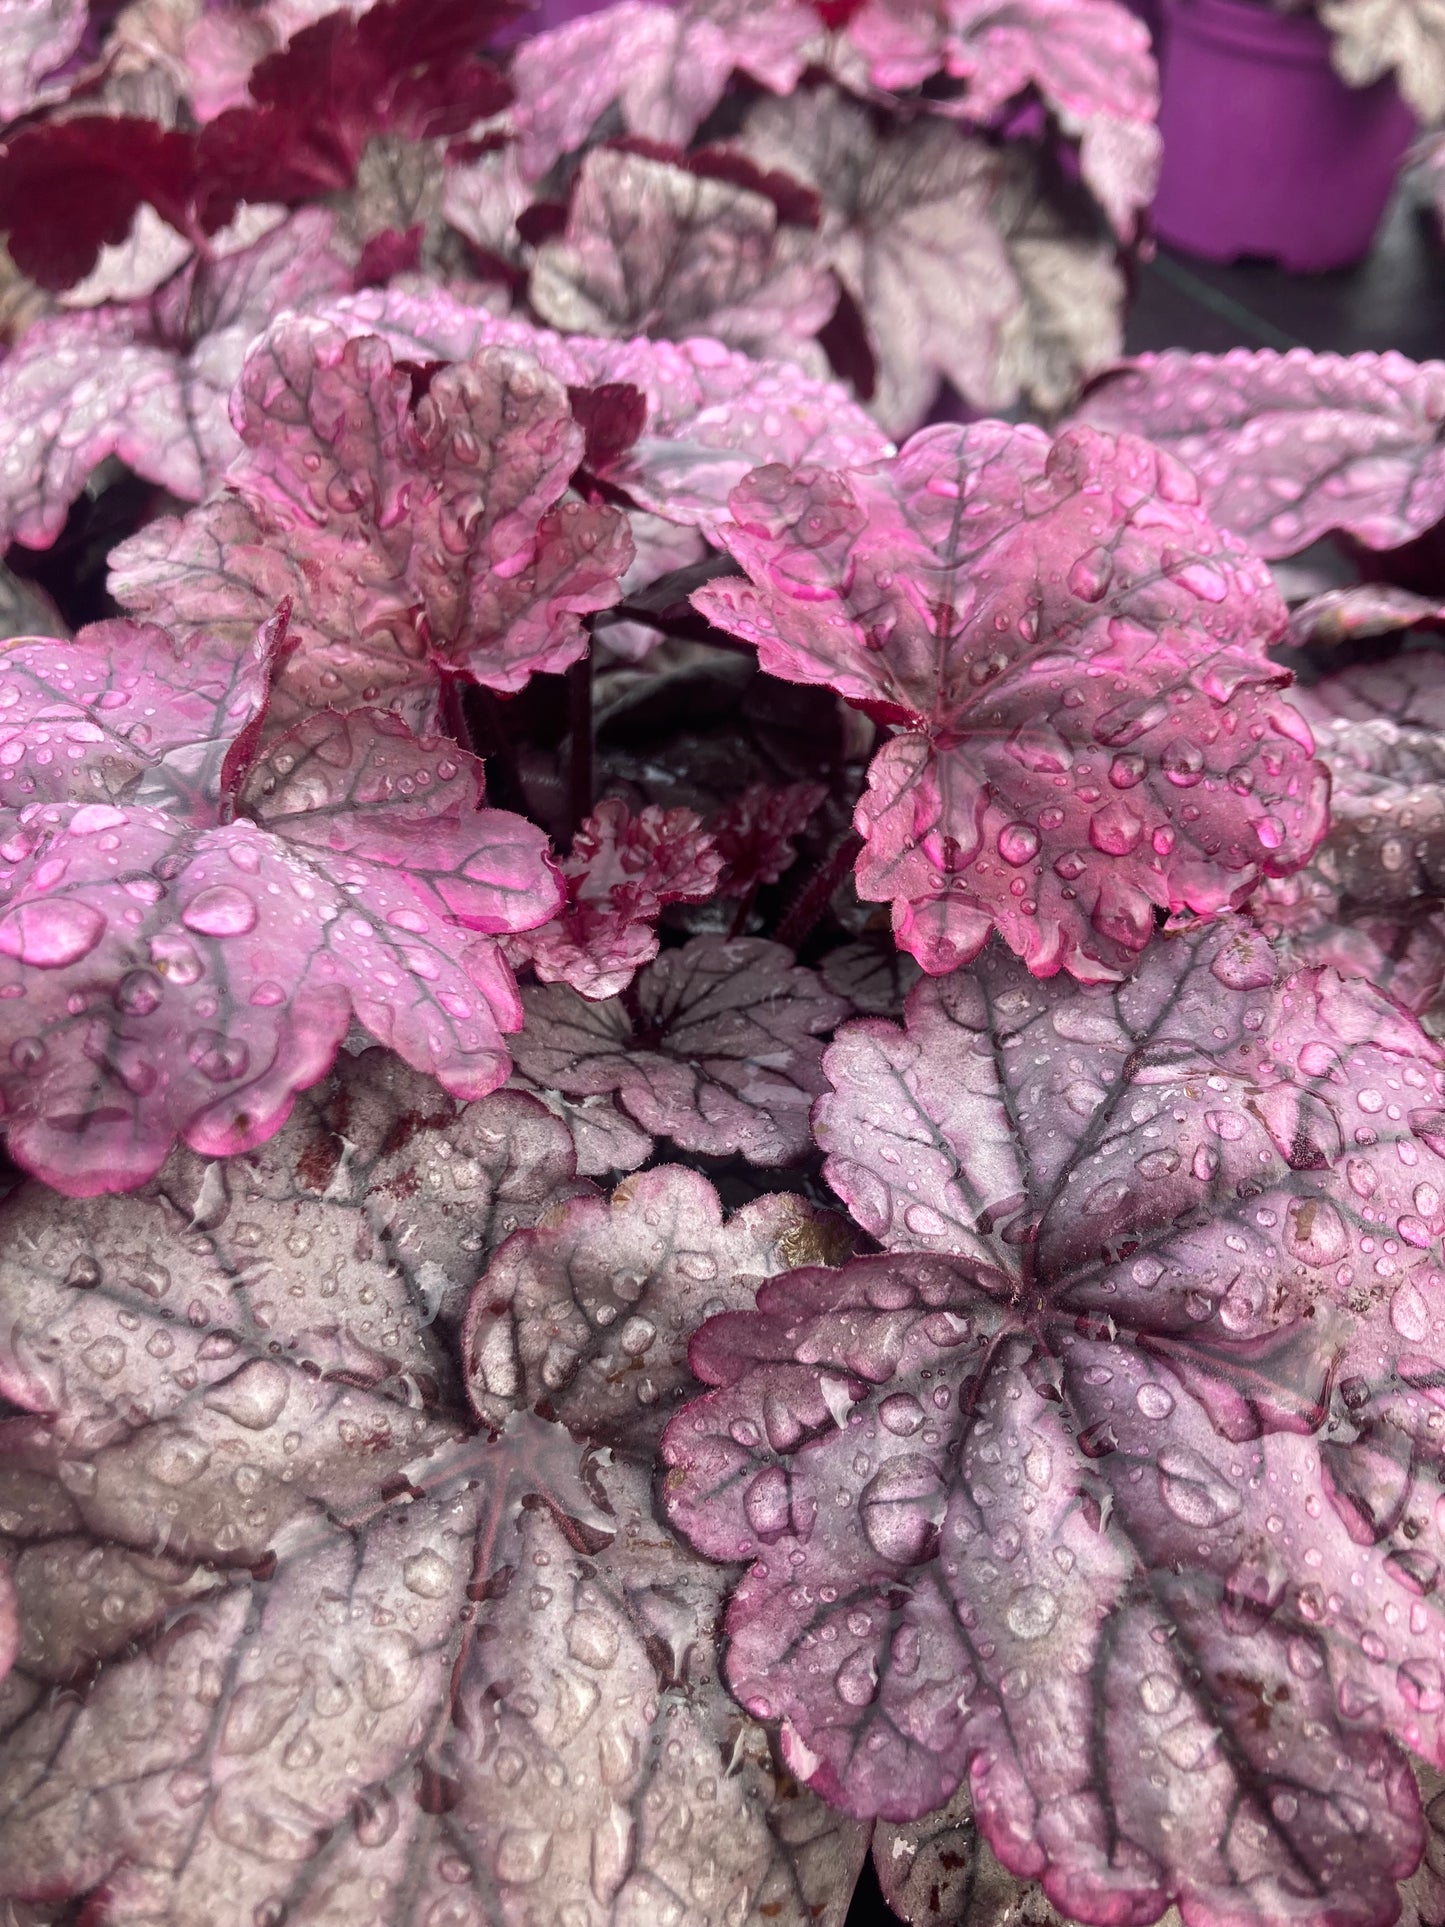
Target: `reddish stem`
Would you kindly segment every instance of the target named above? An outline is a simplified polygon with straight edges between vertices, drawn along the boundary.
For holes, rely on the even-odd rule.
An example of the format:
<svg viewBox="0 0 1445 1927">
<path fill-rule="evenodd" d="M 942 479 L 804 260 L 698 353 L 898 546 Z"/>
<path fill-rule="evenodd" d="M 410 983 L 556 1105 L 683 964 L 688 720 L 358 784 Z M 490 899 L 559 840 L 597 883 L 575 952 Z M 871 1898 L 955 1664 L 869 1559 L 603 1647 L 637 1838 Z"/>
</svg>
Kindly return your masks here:
<svg viewBox="0 0 1445 1927">
<path fill-rule="evenodd" d="M 797 951 L 826 911 L 834 891 L 851 870 L 863 845 L 863 838 L 851 829 L 842 835 L 826 859 L 795 898 L 781 919 L 775 934 L 776 941 Z"/>
</svg>

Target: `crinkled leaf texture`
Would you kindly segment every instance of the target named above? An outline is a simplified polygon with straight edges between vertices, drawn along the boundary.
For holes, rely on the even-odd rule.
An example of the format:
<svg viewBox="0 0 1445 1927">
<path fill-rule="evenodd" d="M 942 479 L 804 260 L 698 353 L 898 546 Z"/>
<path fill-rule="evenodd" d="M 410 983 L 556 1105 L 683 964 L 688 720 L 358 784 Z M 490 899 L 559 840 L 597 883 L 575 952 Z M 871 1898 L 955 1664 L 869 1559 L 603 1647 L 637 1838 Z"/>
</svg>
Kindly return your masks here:
<svg viewBox="0 0 1445 1927">
<path fill-rule="evenodd" d="M 590 1000 L 616 997 L 658 952 L 656 920 L 667 903 L 704 901 L 715 893 L 724 857 L 694 811 L 647 805 L 634 816 L 623 802 L 609 798 L 581 825 L 561 869 L 567 896 L 561 912 L 542 926 L 511 939 L 507 947 L 513 963 L 530 962 L 543 983 L 566 983 Z"/>
<path fill-rule="evenodd" d="M 761 886 L 778 882 L 797 856 L 796 841 L 828 796 L 826 785 L 802 782 L 780 786 L 752 783 L 721 809 L 711 822 L 711 833 L 725 865 L 718 887 L 723 895 L 744 896 Z"/>
<path fill-rule="evenodd" d="M 441 677 L 460 676 L 512 693 L 539 670 L 559 671 L 585 652 L 583 615 L 613 602 L 633 550 L 622 511 L 568 497 L 585 441 L 561 383 L 517 349 L 493 345 L 438 373 L 414 403 L 411 376 L 384 340 L 313 318 L 288 314 L 273 325 L 248 354 L 233 403 L 233 420 L 244 445 L 222 492 L 182 519 L 155 522 L 114 551 L 112 590 L 129 608 L 160 616 L 181 633 L 245 634 L 286 595 L 297 648 L 282 676 L 283 711 L 365 703 L 395 707 L 422 728 L 435 724 Z"/>
<path fill-rule="evenodd" d="M 862 103 L 829 86 L 784 101 L 760 100 L 750 112 L 738 139 L 762 167 L 783 170 L 819 190 L 825 210 L 821 237 L 828 261 L 862 316 L 876 374 L 871 409 L 890 434 L 905 434 L 922 423 L 944 376 L 971 406 L 989 411 L 1012 407 L 1025 395 L 1051 413 L 1071 402 L 1084 378 L 1112 361 L 1121 350 L 1122 280 L 1107 242 L 1084 234 L 1044 194 L 1034 156 L 1020 144 L 999 146 L 934 116 L 881 125 Z"/>
<path fill-rule="evenodd" d="M 591 1004 L 562 984 L 524 991 L 525 1025 L 513 1048 L 519 1070 L 535 1084 L 573 1098 L 615 1092 L 624 1110 L 651 1134 L 668 1137 L 682 1149 L 720 1156 L 740 1152 L 757 1165 L 777 1165 L 797 1159 L 809 1147 L 808 1107 L 824 1087 L 820 1067 L 824 1036 L 848 1009 L 782 946 L 760 939 L 699 938 L 661 955 L 636 980 L 636 1020 L 618 998 Z"/>
<path fill-rule="evenodd" d="M 722 539 L 750 579 L 723 578 L 695 592 L 692 602 L 715 624 L 756 644 L 764 670 L 792 680 L 825 683 L 899 729 L 876 754 L 854 820 L 865 841 L 856 883 L 865 900 L 892 900 L 897 938 L 929 972 L 945 972 L 977 954 L 995 926 L 1037 975 L 1065 969 L 1086 980 L 1125 972 L 1152 936 L 1156 908 L 1212 913 L 1239 902 L 1258 876 L 1298 869 L 1324 833 L 1326 780 L 1301 717 L 1275 693 L 1290 679 L 1264 653 L 1283 628 L 1284 611 L 1264 566 L 1207 521 L 1189 473 L 1139 440 L 1071 428 L 1052 443 L 1039 430 L 988 423 L 923 430 L 896 459 L 848 473 L 762 468 L 735 491 Z"/>
<path fill-rule="evenodd" d="M 886 1251 L 834 1271 L 804 1269 L 762 1287 L 757 1310 L 710 1320 L 692 1344 L 692 1368 L 717 1389 L 670 1423 L 664 1491 L 674 1522 L 712 1556 L 755 1560 L 728 1610 L 727 1677 L 753 1713 L 779 1719 L 794 1771 L 847 1810 L 905 1821 L 940 1805 L 967 1775 L 979 1825 L 1006 1868 L 1041 1882 L 1061 1913 L 1098 1924 L 1154 1921 L 1174 1899 L 1198 1923 L 1387 1923 L 1424 1843 L 1420 1802 L 1401 1745 L 1437 1763 L 1445 1749 L 1435 1402 L 1445 1325 L 1439 1237 L 1445 1225 L 1445 1077 L 1439 1052 L 1387 997 L 1323 971 L 1278 981 L 1267 942 L 1237 923 L 1155 943 L 1134 980 L 1116 989 L 1034 981 L 996 946 L 974 969 L 915 990 L 904 1030 L 871 1019 L 844 1029 L 826 1061 L 835 1090 L 816 1111 L 831 1182 Z"/>
<path fill-rule="evenodd" d="M 724 1310 L 749 1310 L 763 1280 L 805 1263 L 838 1263 L 851 1253 L 853 1238 L 845 1222 L 789 1193 L 764 1194 L 727 1218 L 711 1183 L 681 1166 L 660 1166 L 620 1183 L 610 1198 L 580 1198 L 505 1243 L 474 1290 L 462 1338 L 464 1367 L 473 1404 L 484 1421 L 497 1428 L 525 1410 L 561 1420 L 576 1437 L 649 1456 L 678 1401 L 698 1390 L 687 1364 L 688 1341 L 705 1318 Z"/>
<path fill-rule="evenodd" d="M 625 132 L 679 145 L 686 144 L 718 103 L 735 68 L 776 93 L 790 94 L 803 70 L 807 49 L 821 31 L 815 11 L 795 0 L 773 0 L 761 7 L 753 0 L 682 0 L 676 7 L 651 0 L 622 0 L 599 13 L 535 36 L 519 49 L 510 70 L 516 97 L 511 116 L 519 134 L 521 167 L 527 179 L 538 180 L 562 156 L 582 147 L 600 118 L 615 106 Z"/>
<path fill-rule="evenodd" d="M 89 11 L 84 0 L 0 0 L 0 124 L 19 117 L 52 96 L 46 80 L 76 52 L 84 35 Z"/>
<path fill-rule="evenodd" d="M 996 122 L 1012 102 L 1032 88 L 1036 90 L 1067 132 L 1079 138 L 1082 174 L 1125 239 L 1133 236 L 1139 215 L 1152 198 L 1160 150 L 1157 128 L 1158 80 L 1145 23 L 1112 0 L 952 0 L 936 11 L 910 6 L 906 0 L 868 0 L 847 22 L 847 39 L 865 58 L 873 85 L 893 89 L 912 88 L 941 72 L 968 83 L 962 100 L 930 103 L 986 126 Z"/>
<path fill-rule="evenodd" d="M 549 1124 L 529 1099 L 499 1093 L 444 1122 L 415 1110 L 419 1080 L 377 1081 L 372 1054 L 257 1155 L 209 1168 L 183 1153 L 146 1195 L 65 1205 L 31 1185 L 7 1201 L 0 1275 L 0 1387 L 36 1416 L 0 1427 L 0 1572 L 13 1561 L 24 1606 L 24 1647 L 1 1693 L 0 1896 L 17 1901 L 88 1894 L 96 1923 L 286 1918 L 318 1927 L 375 1919 L 410 1927 L 452 1915 L 526 1927 L 540 1896 L 600 1927 L 684 1918 L 703 1927 L 839 1927 L 867 1836 L 799 1790 L 717 1680 L 712 1635 L 728 1576 L 687 1552 L 653 1517 L 648 1463 L 519 1414 L 495 1440 L 467 1436 L 446 1415 L 450 1354 L 416 1316 L 416 1281 L 447 1264 L 468 1198 L 485 1203 L 487 1140 Z M 436 1177 L 456 1196 L 451 1222 L 439 1216 Z"/>
<path fill-rule="evenodd" d="M 1293 555 L 1330 532 L 1345 531 L 1372 548 L 1395 548 L 1434 526 L 1445 514 L 1445 460 L 1437 430 L 1445 405 L 1445 362 L 1416 363 L 1395 352 L 1351 356 L 1238 349 L 1221 356 L 1193 355 L 1181 350 L 1136 358 L 1100 379 L 1080 405 L 1079 418 L 1106 429 L 1144 434 L 1194 469 L 1212 518 L 1270 558 Z"/>
<path fill-rule="evenodd" d="M 759 192 L 726 180 L 702 177 L 666 159 L 604 147 L 587 155 L 572 185 L 565 232 L 537 249 L 529 283 L 529 298 L 541 318 L 564 332 L 628 338 L 637 335 L 676 339 L 707 335 L 753 355 L 796 360 L 820 376 L 828 364 L 814 338 L 835 309 L 839 291 L 813 233 L 782 222 L 775 204 Z"/>
<path fill-rule="evenodd" d="M 571 388 L 628 382 L 644 395 L 649 413 L 641 436 L 601 470 L 600 478 L 622 489 L 638 506 L 672 522 L 698 527 L 708 536 L 726 515 L 729 491 L 762 461 L 819 462 L 849 468 L 889 453 L 887 438 L 837 382 L 814 380 L 788 363 L 756 361 L 705 338 L 673 344 L 642 339 L 624 342 L 555 333 L 464 305 L 439 289 L 422 295 L 393 289 L 369 292 L 324 308 L 324 316 L 355 333 L 376 333 L 399 359 L 465 361 L 486 345 L 512 347 L 533 355 L 549 373 Z"/>
<path fill-rule="evenodd" d="M 41 317 L 0 363 L 0 538 L 43 548 L 53 542 L 92 471 L 110 455 L 184 499 L 198 500 L 219 483 L 239 446 L 226 412 L 230 394 L 253 336 L 282 309 L 342 293 L 352 285 L 352 255 L 336 238 L 333 217 L 320 208 L 302 210 L 252 245 L 207 266 L 193 259 L 149 300 Z"/>
<path fill-rule="evenodd" d="M 482 765 L 446 739 L 412 736 L 398 719 L 376 712 L 315 712 L 256 753 L 277 634 L 232 681 L 212 664 L 210 686 L 176 693 L 177 656 L 155 633 L 112 622 L 90 633 L 76 671 L 56 662 L 63 645 L 33 643 L 14 652 L 13 693 L 32 720 L 11 745 L 23 756 L 11 779 L 26 807 L 6 817 L 0 864 L 0 1097 L 10 1151 L 24 1167 L 74 1195 L 130 1187 L 152 1176 L 178 1136 L 201 1152 L 229 1155 L 260 1143 L 284 1122 L 296 1094 L 327 1071 L 352 1018 L 458 1097 L 479 1097 L 503 1082 L 510 1068 L 501 1033 L 521 1023 L 521 1005 L 498 938 L 551 916 L 561 895 L 542 832 L 521 817 L 482 808 Z"/>
</svg>

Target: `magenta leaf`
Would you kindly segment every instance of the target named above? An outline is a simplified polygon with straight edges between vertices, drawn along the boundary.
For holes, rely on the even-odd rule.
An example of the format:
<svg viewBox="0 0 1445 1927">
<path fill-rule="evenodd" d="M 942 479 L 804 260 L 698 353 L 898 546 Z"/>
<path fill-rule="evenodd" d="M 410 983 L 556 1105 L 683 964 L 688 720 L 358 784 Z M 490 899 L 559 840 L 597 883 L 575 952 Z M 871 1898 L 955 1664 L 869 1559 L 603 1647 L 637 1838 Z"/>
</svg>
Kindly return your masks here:
<svg viewBox="0 0 1445 1927">
<path fill-rule="evenodd" d="M 261 240 L 207 267 L 194 259 L 149 300 L 42 317 L 0 364 L 0 536 L 43 548 L 53 542 L 92 471 L 111 454 L 183 499 L 198 500 L 219 481 L 239 447 L 226 413 L 229 395 L 252 337 L 273 315 L 302 301 L 335 295 L 352 286 L 352 260 L 335 238 L 331 215 L 308 208 L 267 233 Z M 251 632 L 272 612 L 273 602 L 249 625 Z"/>
<path fill-rule="evenodd" d="M 1037 982 L 997 947 L 973 970 L 914 991 L 905 1030 L 872 1020 L 846 1027 L 826 1060 L 835 1091 L 816 1112 L 831 1181 L 886 1252 L 833 1271 L 806 1269 L 763 1286 L 757 1310 L 710 1320 L 691 1346 L 692 1369 L 718 1389 L 673 1419 L 663 1444 L 669 1512 L 702 1551 L 756 1561 L 729 1608 L 727 1677 L 753 1713 L 782 1720 L 785 1755 L 810 1785 L 850 1811 L 907 1821 L 940 1806 L 967 1775 L 979 1826 L 1006 1869 L 1034 1879 L 1071 1919 L 1152 1922 L 1175 1900 L 1198 1922 L 1387 1923 L 1424 1843 L 1419 1800 L 1401 1745 L 1438 1762 L 1445 1631 L 1432 1593 L 1441 1554 L 1425 1388 L 1440 1374 L 1441 1053 L 1387 997 L 1324 971 L 1279 981 L 1265 940 L 1237 923 L 1153 945 L 1134 981 L 1117 989 Z"/>
<path fill-rule="evenodd" d="M 5 987 L 0 1088 L 11 1154 L 27 1169 L 74 1195 L 135 1186 L 155 1173 L 178 1136 L 199 1152 L 227 1156 L 256 1146 L 283 1123 L 296 1094 L 327 1071 L 351 1016 L 457 1097 L 479 1098 L 504 1081 L 510 1066 L 501 1035 L 522 1021 L 515 986 L 496 938 L 551 914 L 560 895 L 542 832 L 520 817 L 480 808 L 482 766 L 444 739 L 412 737 L 397 720 L 380 714 L 319 712 L 270 744 L 236 798 L 243 819 L 215 827 L 140 804 L 34 804 L 1 850 L 0 985 Z"/>
<path fill-rule="evenodd" d="M 750 1309 L 762 1281 L 799 1264 L 839 1262 L 851 1253 L 852 1238 L 845 1224 L 788 1193 L 765 1194 L 726 1219 L 716 1191 L 704 1177 L 680 1166 L 661 1166 L 620 1183 L 610 1199 L 582 1197 L 504 1244 L 473 1293 L 462 1337 L 464 1367 L 473 1404 L 485 1422 L 499 1428 L 514 1412 L 531 1410 L 565 1423 L 575 1436 L 651 1457 L 664 1424 L 680 1399 L 698 1390 L 687 1364 L 687 1342 L 705 1317 L 719 1311 Z"/>
<path fill-rule="evenodd" d="M 725 866 L 718 884 L 721 895 L 744 896 L 761 886 L 777 882 L 796 859 L 796 839 L 827 798 L 827 787 L 821 784 L 801 782 L 778 787 L 752 783 L 713 818 L 710 832 Z"/>
<path fill-rule="evenodd" d="M 615 105 L 626 132 L 680 145 L 686 144 L 718 103 L 735 68 L 778 94 L 790 94 L 803 70 L 809 44 L 818 37 L 818 19 L 809 7 L 790 0 L 759 7 L 750 0 L 686 0 L 674 7 L 653 0 L 621 0 L 604 11 L 533 37 L 519 49 L 510 71 L 516 95 L 512 117 L 519 134 L 521 163 L 527 179 L 538 180 L 560 157 L 583 146 L 596 123 Z"/>
<path fill-rule="evenodd" d="M 46 82 L 76 52 L 84 35 L 89 11 L 84 0 L 5 0 L 0 6 L 0 124 L 17 118 L 43 102 L 55 90 Z"/>
<path fill-rule="evenodd" d="M 437 291 L 421 296 L 395 290 L 365 294 L 325 308 L 326 317 L 354 333 L 377 333 L 400 359 L 466 360 L 485 345 L 513 347 L 533 356 L 557 379 L 573 387 L 625 381 L 642 391 L 650 410 L 643 432 L 622 458 L 599 477 L 622 489 L 640 507 L 670 521 L 695 526 L 710 535 L 726 514 L 729 493 L 761 460 L 816 461 L 848 468 L 888 453 L 887 438 L 837 383 L 814 380 L 787 363 L 760 363 L 705 339 L 672 344 L 641 339 L 625 342 L 553 334 L 519 320 L 498 318 Z"/>
<path fill-rule="evenodd" d="M 1445 624 L 1445 611 L 1437 597 L 1429 597 L 1386 583 L 1362 583 L 1320 592 L 1290 611 L 1289 641 L 1296 646 L 1333 646 L 1393 634 L 1413 628 L 1438 628 Z"/>
<path fill-rule="evenodd" d="M 814 338 L 837 304 L 837 286 L 811 232 L 783 223 L 773 202 L 750 187 L 696 175 L 684 166 L 630 151 L 602 147 L 587 155 L 573 183 L 565 232 L 537 249 L 529 284 L 530 301 L 541 318 L 564 332 L 628 338 L 639 335 L 678 339 L 706 334 L 751 354 L 797 360 L 817 375 L 827 367 Z"/>
<path fill-rule="evenodd" d="M 658 952 L 656 920 L 667 903 L 704 901 L 715 893 L 724 859 L 694 811 L 646 806 L 634 816 L 622 802 L 608 798 L 578 829 L 570 855 L 560 864 L 567 900 L 557 917 L 510 940 L 507 951 L 513 963 L 530 962 L 543 983 L 566 983 L 588 1000 L 616 997 Z"/>
<path fill-rule="evenodd" d="M 750 580 L 719 579 L 692 597 L 709 620 L 757 645 L 764 670 L 797 681 L 822 682 L 901 729 L 879 748 L 854 820 L 865 841 L 856 883 L 866 901 L 893 900 L 897 938 L 929 971 L 944 972 L 977 954 L 995 926 L 1037 975 L 1064 968 L 1087 980 L 1126 971 L 1151 937 L 1156 907 L 1212 913 L 1240 901 L 1259 875 L 1288 873 L 1306 860 L 1325 829 L 1325 781 L 1303 720 L 1274 693 L 1289 680 L 1264 654 L 1283 626 L 1284 611 L 1262 565 L 1206 521 L 1189 474 L 1139 441 L 1072 428 L 1052 444 L 1036 429 L 986 425 L 925 430 L 894 460 L 850 473 L 763 468 L 735 491 L 723 540 Z"/>
<path fill-rule="evenodd" d="M 876 373 L 871 411 L 890 433 L 901 436 L 920 426 L 945 376 L 971 406 L 991 411 L 1012 407 L 1025 395 L 1052 413 L 1071 402 L 1085 376 L 1107 366 L 1120 353 L 1123 288 L 1110 246 L 1081 232 L 1048 200 L 1033 155 L 1021 145 L 1001 147 L 930 114 L 890 125 L 875 118 L 863 104 L 833 88 L 818 88 L 787 101 L 761 100 L 751 109 L 739 137 L 746 152 L 763 167 L 782 170 L 818 190 L 823 200 L 822 251 L 861 318 Z"/>
<path fill-rule="evenodd" d="M 191 802 L 203 821 L 213 821 L 234 786 L 226 778 L 233 745 L 263 719 L 277 662 L 285 654 L 285 616 L 265 624 L 243 651 L 203 634 L 183 649 L 165 630 L 120 620 L 90 625 L 68 643 L 26 639 L 0 650 L 0 808 L 18 811 L 38 801 L 105 804 L 128 800 Z"/>
<path fill-rule="evenodd" d="M 983 127 L 995 123 L 1008 105 L 1032 87 L 1070 134 L 1080 138 L 1083 178 L 1093 188 L 1117 229 L 1128 238 L 1152 197 L 1159 153 L 1157 129 L 1158 84 L 1147 27 L 1115 0 L 953 0 L 935 12 L 912 8 L 896 0 L 869 0 L 848 21 L 847 39 L 864 55 L 872 84 L 891 89 L 909 89 L 941 72 L 967 83 L 962 102 L 946 104 Z"/>
<path fill-rule="evenodd" d="M 1371 548 L 1398 547 L 1445 517 L 1445 465 L 1435 431 L 1445 404 L 1445 363 L 1414 363 L 1397 353 L 1339 355 L 1240 349 L 1218 357 L 1177 351 L 1139 358 L 1102 378 L 1080 405 L 1080 418 L 1107 429 L 1143 433 L 1194 469 L 1212 519 L 1271 558 L 1293 555 L 1328 533 L 1344 530 Z"/>
<path fill-rule="evenodd" d="M 619 999 L 590 1004 L 565 985 L 544 986 L 524 993 L 525 1027 L 513 1046 L 518 1068 L 534 1084 L 572 1098 L 615 1092 L 624 1110 L 649 1132 L 670 1138 L 679 1148 L 715 1155 L 741 1152 L 754 1163 L 773 1166 L 798 1158 L 809 1144 L 808 1107 L 822 1089 L 822 1038 L 847 1011 L 844 1002 L 823 989 L 814 972 L 795 966 L 791 952 L 764 940 L 701 937 L 661 956 L 636 978 L 636 1020 Z"/>
<path fill-rule="evenodd" d="M 611 603 L 632 553 L 623 514 L 565 497 L 585 444 L 561 384 L 514 348 L 481 348 L 467 362 L 442 370 L 413 404 L 411 376 L 375 336 L 349 336 L 329 322 L 286 316 L 261 339 L 247 359 L 232 411 L 245 448 L 228 473 L 227 490 L 183 519 L 152 524 L 113 554 L 112 590 L 130 609 L 161 614 L 182 634 L 245 632 L 282 593 L 292 598 L 291 633 L 299 645 L 285 672 L 281 693 L 293 709 L 381 701 L 426 728 L 434 723 L 440 670 L 515 692 L 538 670 L 561 670 L 586 649 L 582 615 Z"/>
</svg>

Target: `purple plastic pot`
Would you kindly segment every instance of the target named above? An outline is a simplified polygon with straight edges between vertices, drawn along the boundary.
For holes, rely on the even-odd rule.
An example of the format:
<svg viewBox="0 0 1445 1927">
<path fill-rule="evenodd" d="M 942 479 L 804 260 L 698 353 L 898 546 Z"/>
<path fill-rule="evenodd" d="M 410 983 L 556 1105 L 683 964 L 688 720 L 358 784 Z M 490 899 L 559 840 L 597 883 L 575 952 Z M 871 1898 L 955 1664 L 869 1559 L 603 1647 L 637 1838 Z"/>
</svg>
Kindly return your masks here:
<svg viewBox="0 0 1445 1927">
<path fill-rule="evenodd" d="M 1367 252 L 1415 126 L 1391 79 L 1360 90 L 1347 87 L 1330 67 L 1328 33 L 1313 16 L 1277 14 L 1265 5 L 1231 0 L 1164 0 L 1165 36 L 1160 123 L 1165 152 L 1153 223 L 1161 239 L 1206 259 L 1225 262 L 1244 256 L 1270 256 L 1292 271 L 1318 271 L 1351 265 Z"/>
</svg>

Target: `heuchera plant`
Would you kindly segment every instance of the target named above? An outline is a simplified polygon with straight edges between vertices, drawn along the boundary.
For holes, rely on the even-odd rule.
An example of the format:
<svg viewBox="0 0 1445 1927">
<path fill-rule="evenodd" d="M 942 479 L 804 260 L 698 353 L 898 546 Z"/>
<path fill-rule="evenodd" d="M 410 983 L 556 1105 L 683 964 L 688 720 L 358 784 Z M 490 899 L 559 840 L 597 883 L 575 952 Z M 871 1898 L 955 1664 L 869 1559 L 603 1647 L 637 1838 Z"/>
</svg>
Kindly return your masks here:
<svg viewBox="0 0 1445 1927">
<path fill-rule="evenodd" d="M 1149 1924 L 1176 1904 L 1190 1927 L 1368 1927 L 1445 1921 L 1441 1452 L 1445 1371 L 1445 839 L 1436 377 L 1397 359 L 1161 359 L 1106 371 L 1070 426 L 919 424 L 937 400 L 1055 413 L 1117 351 L 1118 261 L 1150 193 L 1153 76 L 1140 29 L 1107 0 L 934 7 L 637 0 L 506 49 L 511 10 L 433 0 L 111 8 L 0 3 L 0 327 L 0 1131 L 0 1914 L 15 1927 L 842 1927 L 865 1861 L 906 1922 Z"/>
</svg>

